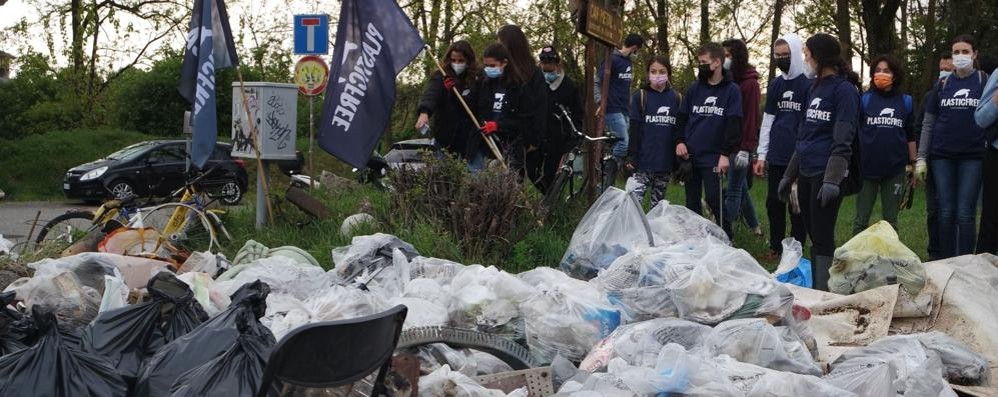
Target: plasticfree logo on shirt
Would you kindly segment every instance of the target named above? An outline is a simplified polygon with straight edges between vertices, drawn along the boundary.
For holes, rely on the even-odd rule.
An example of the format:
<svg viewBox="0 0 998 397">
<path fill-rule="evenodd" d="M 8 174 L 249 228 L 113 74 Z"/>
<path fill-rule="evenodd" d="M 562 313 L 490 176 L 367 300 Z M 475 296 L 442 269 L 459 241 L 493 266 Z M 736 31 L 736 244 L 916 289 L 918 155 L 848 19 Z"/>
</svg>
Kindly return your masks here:
<svg viewBox="0 0 998 397">
<path fill-rule="evenodd" d="M 498 112 L 503 110 L 503 103 L 505 95 L 505 93 L 495 93 L 494 96 L 493 111 L 494 111 Z"/>
<path fill-rule="evenodd" d="M 831 121 L 831 112 L 827 111 L 819 110 L 822 100 L 823 99 L 819 97 L 815 97 L 812 101 L 809 106 L 806 113 L 806 117 L 808 121 Z"/>
<path fill-rule="evenodd" d="M 694 113 L 705 115 L 712 115 L 723 116 L 726 108 L 717 106 L 717 96 L 708 96 L 704 101 L 703 105 L 699 106 L 695 105 L 692 106 Z"/>
<path fill-rule="evenodd" d="M 645 122 L 648 123 L 664 125 L 676 125 L 676 117 L 670 115 L 671 109 L 669 106 L 660 106 L 654 114 L 645 115 Z"/>
<path fill-rule="evenodd" d="M 627 80 L 629 81 L 633 79 L 633 75 L 632 66 L 628 66 L 625 70 L 624 72 L 618 73 L 618 78 L 622 80 Z"/>
<path fill-rule="evenodd" d="M 947 98 L 941 99 L 940 104 L 941 107 L 961 108 L 976 108 L 979 103 L 979 98 L 970 98 L 970 89 L 964 88 L 956 91 L 952 98 Z"/>
<path fill-rule="evenodd" d="M 866 121 L 867 125 L 878 127 L 891 127 L 904 128 L 904 122 L 902 119 L 895 117 L 895 108 L 883 108 L 878 116 L 867 116 Z"/>
<path fill-rule="evenodd" d="M 789 90 L 784 92 L 782 96 L 782 100 L 777 103 L 778 109 L 782 111 L 801 111 L 802 105 L 801 103 L 793 100 L 795 94 L 793 90 Z"/>
</svg>

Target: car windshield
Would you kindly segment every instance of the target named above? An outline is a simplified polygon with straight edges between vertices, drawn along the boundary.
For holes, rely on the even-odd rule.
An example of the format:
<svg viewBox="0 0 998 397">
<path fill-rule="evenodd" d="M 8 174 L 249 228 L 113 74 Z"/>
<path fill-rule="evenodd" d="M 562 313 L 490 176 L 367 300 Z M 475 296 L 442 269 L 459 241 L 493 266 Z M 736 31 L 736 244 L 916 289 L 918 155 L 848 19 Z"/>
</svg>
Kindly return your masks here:
<svg viewBox="0 0 998 397">
<path fill-rule="evenodd" d="M 129 159 L 149 148 L 152 142 L 141 142 L 126 147 L 105 157 L 106 159 L 119 160 L 124 160 Z"/>
</svg>

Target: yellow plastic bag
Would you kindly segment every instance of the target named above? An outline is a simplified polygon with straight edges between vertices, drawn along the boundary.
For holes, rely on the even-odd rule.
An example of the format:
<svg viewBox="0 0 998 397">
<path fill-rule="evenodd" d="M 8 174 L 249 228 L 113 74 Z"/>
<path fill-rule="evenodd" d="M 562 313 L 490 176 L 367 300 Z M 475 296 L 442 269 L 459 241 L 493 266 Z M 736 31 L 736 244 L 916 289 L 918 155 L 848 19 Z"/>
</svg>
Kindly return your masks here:
<svg viewBox="0 0 998 397">
<path fill-rule="evenodd" d="M 899 284 L 912 296 L 917 296 L 925 285 L 926 273 L 923 265 L 917 255 L 900 241 L 896 232 L 886 221 L 880 221 L 857 235 L 835 251 L 832 266 L 830 270 L 829 288 L 831 292 L 847 295 L 895 283 Z"/>
</svg>

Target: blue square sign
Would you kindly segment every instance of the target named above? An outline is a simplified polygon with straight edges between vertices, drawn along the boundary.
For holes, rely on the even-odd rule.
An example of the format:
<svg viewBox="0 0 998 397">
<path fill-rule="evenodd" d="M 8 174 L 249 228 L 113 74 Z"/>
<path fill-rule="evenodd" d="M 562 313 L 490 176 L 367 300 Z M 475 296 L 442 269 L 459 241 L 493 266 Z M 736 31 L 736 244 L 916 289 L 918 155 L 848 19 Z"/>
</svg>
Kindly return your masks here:
<svg viewBox="0 0 998 397">
<path fill-rule="evenodd" d="M 310 15 L 294 15 L 294 54 L 310 55 L 328 54 L 329 23 L 329 19 L 328 15 L 322 14 L 314 14 Z"/>
</svg>

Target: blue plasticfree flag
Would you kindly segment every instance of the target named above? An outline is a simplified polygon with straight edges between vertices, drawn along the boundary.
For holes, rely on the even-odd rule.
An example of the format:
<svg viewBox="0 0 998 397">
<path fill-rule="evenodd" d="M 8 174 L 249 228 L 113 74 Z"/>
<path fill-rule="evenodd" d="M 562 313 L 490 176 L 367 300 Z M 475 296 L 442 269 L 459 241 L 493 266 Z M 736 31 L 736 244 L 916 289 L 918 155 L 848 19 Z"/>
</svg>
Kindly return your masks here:
<svg viewBox="0 0 998 397">
<path fill-rule="evenodd" d="M 193 131 L 192 147 L 190 155 L 193 164 L 199 168 L 203 168 L 214 148 L 217 138 L 217 130 L 215 71 L 237 65 L 238 61 L 223 0 L 195 0 L 192 18 L 189 27 L 186 50 L 182 68 L 179 89 L 182 96 L 193 105 L 192 119 Z"/>
<path fill-rule="evenodd" d="M 416 57 L 424 45 L 419 33 L 398 5 L 395 0 L 346 0 L 342 3 L 335 44 L 330 81 L 325 93 L 324 108 L 318 134 L 319 144 L 324 150 L 357 168 L 364 168 L 372 152 L 388 124 L 390 112 L 394 103 L 397 74 Z"/>
</svg>

